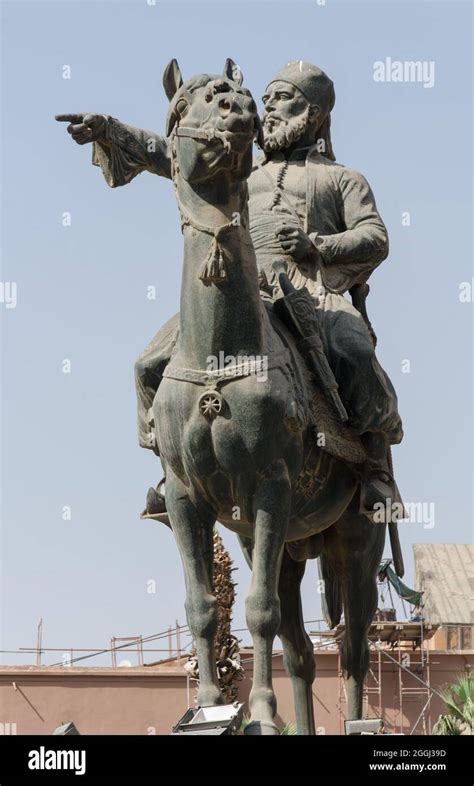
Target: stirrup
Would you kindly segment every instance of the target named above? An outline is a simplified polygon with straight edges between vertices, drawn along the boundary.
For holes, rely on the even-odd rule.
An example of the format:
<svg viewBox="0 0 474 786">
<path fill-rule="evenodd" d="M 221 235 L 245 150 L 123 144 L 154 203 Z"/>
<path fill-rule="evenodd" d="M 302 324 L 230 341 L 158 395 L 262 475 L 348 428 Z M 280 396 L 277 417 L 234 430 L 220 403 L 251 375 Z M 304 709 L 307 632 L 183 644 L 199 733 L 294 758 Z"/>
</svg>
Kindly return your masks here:
<svg viewBox="0 0 474 786">
<path fill-rule="evenodd" d="M 171 528 L 171 526 L 166 508 L 165 496 L 159 491 L 165 482 L 165 478 L 164 476 L 157 486 L 156 489 L 152 487 L 148 490 L 147 496 L 146 507 L 139 517 L 142 519 L 149 519 L 162 522 Z"/>
</svg>

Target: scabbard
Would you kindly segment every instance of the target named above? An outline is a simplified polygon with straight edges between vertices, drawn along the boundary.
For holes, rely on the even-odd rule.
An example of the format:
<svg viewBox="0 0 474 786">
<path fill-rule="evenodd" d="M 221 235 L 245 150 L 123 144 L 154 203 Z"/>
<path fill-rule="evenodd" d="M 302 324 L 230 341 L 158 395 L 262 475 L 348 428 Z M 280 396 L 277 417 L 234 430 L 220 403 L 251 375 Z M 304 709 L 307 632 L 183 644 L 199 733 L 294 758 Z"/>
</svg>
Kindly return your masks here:
<svg viewBox="0 0 474 786">
<path fill-rule="evenodd" d="M 299 341 L 299 347 L 303 355 L 306 359 L 318 382 L 326 395 L 336 410 L 341 421 L 344 422 L 348 420 L 347 412 L 338 393 L 338 385 L 326 357 L 320 336 L 314 334 L 313 336 L 304 338 Z"/>
<path fill-rule="evenodd" d="M 348 420 L 348 416 L 338 392 L 338 385 L 326 357 L 321 336 L 321 330 L 315 311 L 315 300 L 304 286 L 303 288 L 291 291 L 287 291 L 285 295 L 274 302 L 274 308 L 277 314 L 297 338 L 299 347 L 314 376 L 316 381 L 336 411 L 340 420 L 344 422 Z"/>
</svg>

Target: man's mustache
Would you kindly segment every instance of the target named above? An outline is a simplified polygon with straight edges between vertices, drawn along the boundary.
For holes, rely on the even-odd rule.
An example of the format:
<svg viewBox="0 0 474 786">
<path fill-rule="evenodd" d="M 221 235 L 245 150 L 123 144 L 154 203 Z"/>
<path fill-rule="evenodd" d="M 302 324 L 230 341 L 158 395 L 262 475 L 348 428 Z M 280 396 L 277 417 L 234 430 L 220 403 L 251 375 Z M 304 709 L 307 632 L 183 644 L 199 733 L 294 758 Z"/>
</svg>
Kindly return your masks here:
<svg viewBox="0 0 474 786">
<path fill-rule="evenodd" d="M 275 120 L 285 123 L 289 122 L 277 114 L 272 113 L 270 114 L 264 115 L 263 119 L 263 123 L 264 125 Z"/>
</svg>

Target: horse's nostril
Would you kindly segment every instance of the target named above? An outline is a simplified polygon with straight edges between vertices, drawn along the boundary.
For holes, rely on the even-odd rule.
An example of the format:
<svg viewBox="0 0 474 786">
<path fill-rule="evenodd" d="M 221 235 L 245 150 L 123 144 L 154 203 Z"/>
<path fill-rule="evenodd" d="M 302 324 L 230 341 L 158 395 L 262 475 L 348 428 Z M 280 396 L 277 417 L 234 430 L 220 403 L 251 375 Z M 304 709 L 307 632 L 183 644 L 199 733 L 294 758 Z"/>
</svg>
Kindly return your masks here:
<svg viewBox="0 0 474 786">
<path fill-rule="evenodd" d="M 231 104 L 228 100 L 223 98 L 219 100 L 218 104 L 219 108 L 220 109 L 227 112 L 231 110 Z"/>
</svg>

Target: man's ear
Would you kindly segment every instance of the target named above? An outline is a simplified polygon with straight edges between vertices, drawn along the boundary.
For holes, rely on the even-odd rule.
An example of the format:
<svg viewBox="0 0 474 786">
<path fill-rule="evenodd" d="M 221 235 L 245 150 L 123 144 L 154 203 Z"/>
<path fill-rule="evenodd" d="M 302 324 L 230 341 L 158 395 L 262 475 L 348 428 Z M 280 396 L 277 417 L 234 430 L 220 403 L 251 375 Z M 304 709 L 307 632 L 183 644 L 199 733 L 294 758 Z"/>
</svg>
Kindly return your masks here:
<svg viewBox="0 0 474 786">
<path fill-rule="evenodd" d="M 310 104 L 309 109 L 309 120 L 317 125 L 321 124 L 323 117 L 321 110 L 319 106 L 314 104 Z"/>
<path fill-rule="evenodd" d="M 238 84 L 240 86 L 242 85 L 244 77 L 240 68 L 231 58 L 227 58 L 224 66 L 223 75 L 224 76 Z"/>
<path fill-rule="evenodd" d="M 163 76 L 163 86 L 169 102 L 183 83 L 182 75 L 176 59 L 172 59 L 166 67 Z"/>
</svg>

